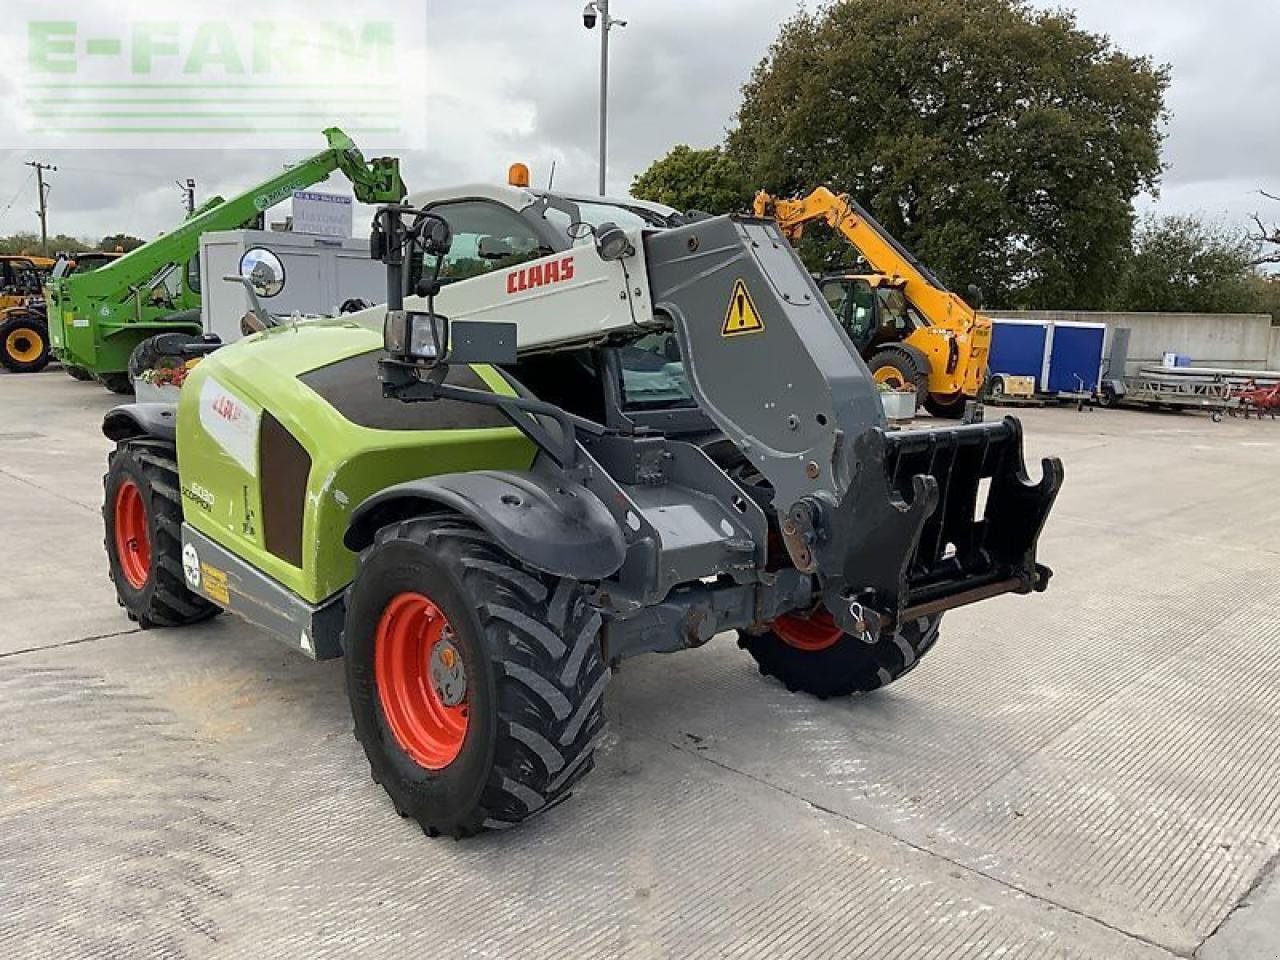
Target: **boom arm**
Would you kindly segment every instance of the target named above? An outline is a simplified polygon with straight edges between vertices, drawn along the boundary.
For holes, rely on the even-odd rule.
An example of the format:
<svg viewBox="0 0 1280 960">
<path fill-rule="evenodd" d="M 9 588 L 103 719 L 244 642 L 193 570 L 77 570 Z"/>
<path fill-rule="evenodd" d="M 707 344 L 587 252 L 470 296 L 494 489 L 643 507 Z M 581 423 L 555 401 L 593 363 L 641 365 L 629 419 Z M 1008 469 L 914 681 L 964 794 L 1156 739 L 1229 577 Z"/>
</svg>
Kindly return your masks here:
<svg viewBox="0 0 1280 960">
<path fill-rule="evenodd" d="M 912 304 L 934 325 L 954 328 L 978 322 L 979 315 L 976 310 L 947 288 L 901 244 L 888 233 L 870 214 L 847 195 L 837 195 L 825 187 L 820 187 L 800 200 L 780 200 L 763 191 L 757 194 L 754 203 L 756 217 L 775 218 L 790 241 L 798 241 L 809 223 L 824 221 L 843 235 L 877 272 L 883 273 L 903 282 L 903 291 Z"/>
<path fill-rule="evenodd" d="M 397 203 L 408 193 L 399 173 L 399 161 L 393 158 L 377 158 L 367 162 L 353 141 L 337 127 L 324 130 L 328 148 L 228 200 L 216 198 L 207 202 L 176 229 L 140 247 L 110 264 L 92 272 L 69 277 L 67 282 L 75 285 L 82 295 L 104 299 L 116 298 L 123 301 L 138 287 L 148 281 L 165 265 L 187 261 L 199 251 L 199 237 L 209 231 L 241 228 L 250 223 L 264 211 L 288 198 L 296 190 L 308 187 L 324 180 L 335 170 L 341 170 L 353 184 L 356 198 L 365 203 Z"/>
</svg>

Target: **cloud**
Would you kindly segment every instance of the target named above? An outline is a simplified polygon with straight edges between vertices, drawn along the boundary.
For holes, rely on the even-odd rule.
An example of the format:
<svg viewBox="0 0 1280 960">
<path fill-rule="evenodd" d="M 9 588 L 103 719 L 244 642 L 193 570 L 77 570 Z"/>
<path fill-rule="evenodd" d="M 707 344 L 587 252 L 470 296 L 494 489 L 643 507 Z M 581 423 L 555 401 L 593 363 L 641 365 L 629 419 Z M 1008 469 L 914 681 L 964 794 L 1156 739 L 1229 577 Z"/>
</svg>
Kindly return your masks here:
<svg viewBox="0 0 1280 960">
<path fill-rule="evenodd" d="M 510 162 L 528 162 L 538 183 L 544 183 L 554 161 L 558 188 L 593 192 L 596 180 L 599 31 L 583 30 L 580 0 L 476 0 L 466 3 L 431 0 L 427 22 L 427 72 L 419 90 L 427 149 L 401 153 L 407 182 L 412 189 L 503 178 Z M 1274 37 L 1280 34 L 1280 6 L 1265 0 L 1128 0 L 1075 0 L 1080 22 L 1085 28 L 1109 34 L 1121 48 L 1173 66 L 1164 187 L 1160 199 L 1143 203 L 1161 211 L 1201 211 L 1239 225 L 1264 202 L 1251 191 L 1267 186 L 1280 190 L 1280 125 L 1269 120 L 1280 95 L 1280 78 L 1270 68 Z M 613 0 L 614 14 L 630 22 L 612 35 L 610 192 L 625 192 L 633 176 L 678 142 L 707 146 L 720 141 L 733 116 L 743 84 L 784 21 L 800 4 L 793 0 Z M 43 151 L 40 157 L 63 168 L 51 176 L 51 230 L 95 237 L 122 231 L 149 237 L 172 227 L 181 218 L 181 194 L 172 181 L 196 177 L 200 196 L 237 191 L 304 157 L 306 150 Z M 35 193 L 22 162 L 33 158 L 23 151 L 0 149 L 0 208 L 17 194 L 13 208 L 0 215 L 0 234 L 35 227 Z M 340 174 L 321 189 L 347 192 Z M 7 106 L 0 105 L 0 131 L 5 128 Z M 1036 0 L 1043 8 L 1060 6 L 1058 0 Z"/>
</svg>

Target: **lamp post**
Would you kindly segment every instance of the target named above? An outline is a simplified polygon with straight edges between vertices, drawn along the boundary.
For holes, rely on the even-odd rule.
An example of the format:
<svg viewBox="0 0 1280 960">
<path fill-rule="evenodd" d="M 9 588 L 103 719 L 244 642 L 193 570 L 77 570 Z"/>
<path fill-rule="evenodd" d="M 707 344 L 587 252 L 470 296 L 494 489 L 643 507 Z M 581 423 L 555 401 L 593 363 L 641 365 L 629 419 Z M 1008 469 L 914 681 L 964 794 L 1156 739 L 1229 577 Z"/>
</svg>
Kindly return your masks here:
<svg viewBox="0 0 1280 960">
<path fill-rule="evenodd" d="M 613 27 L 627 27 L 627 21 L 614 18 L 610 15 L 610 0 L 591 0 L 583 10 L 583 22 L 586 29 L 591 30 L 599 24 L 601 32 L 601 55 L 599 121 L 599 192 L 602 197 L 606 194 L 608 125 L 609 36 Z"/>
</svg>

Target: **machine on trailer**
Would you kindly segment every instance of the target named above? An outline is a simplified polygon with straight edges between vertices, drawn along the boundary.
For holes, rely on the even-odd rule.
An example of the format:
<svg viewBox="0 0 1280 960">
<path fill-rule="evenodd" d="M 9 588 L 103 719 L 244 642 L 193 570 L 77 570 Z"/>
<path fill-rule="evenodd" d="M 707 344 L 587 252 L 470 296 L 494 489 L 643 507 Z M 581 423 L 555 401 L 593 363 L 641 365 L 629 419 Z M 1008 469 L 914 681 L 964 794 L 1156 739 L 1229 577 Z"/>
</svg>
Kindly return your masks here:
<svg viewBox="0 0 1280 960">
<path fill-rule="evenodd" d="M 325 150 L 229 200 L 214 197 L 173 231 L 91 272 L 77 271 L 49 282 L 52 351 L 72 376 L 82 379 L 95 378 L 115 392 L 129 393 L 133 386 L 128 372 L 131 355 L 146 339 L 171 332 L 197 338 L 201 333 L 201 284 L 198 253 L 199 237 L 207 231 L 244 228 L 259 220 L 265 211 L 290 197 L 294 191 L 319 183 L 335 171 L 342 171 L 353 184 L 356 198 L 367 203 L 399 202 L 406 194 L 397 159 L 380 157 L 367 162 L 352 140 L 336 127 L 324 131 L 329 145 Z"/>
<path fill-rule="evenodd" d="M 55 261 L 46 258 L 22 255 L 0 255 L 0 365 L 15 373 L 37 372 L 47 366 L 50 356 L 48 326 L 42 290 Z"/>
<path fill-rule="evenodd" d="M 879 383 L 914 389 L 921 402 L 935 417 L 961 419 L 969 402 L 980 397 L 986 377 L 991 336 L 991 322 L 943 284 L 860 205 L 847 196 L 820 187 L 805 198 L 784 201 L 761 191 L 753 204 L 757 217 L 775 217 L 790 240 L 798 243 L 807 225 L 825 221 L 849 242 L 876 273 L 869 274 L 841 273 L 820 277 L 818 285 Z"/>
<path fill-rule="evenodd" d="M 1037 542 L 1064 477 L 1060 461 L 1045 460 L 1039 482 L 1027 478 L 1017 420 L 888 432 L 873 378 L 775 222 L 725 216 L 652 231 L 575 219 L 566 228 L 579 242 L 513 265 L 510 238 L 489 232 L 470 244 L 467 210 L 381 209 L 372 250 L 387 266 L 389 308 L 265 331 L 213 352 L 191 372 L 178 404 L 121 406 L 105 417 L 104 433 L 115 442 L 105 481 L 105 543 L 120 603 L 142 626 L 195 624 L 225 610 L 249 619 L 313 658 L 343 656 L 356 735 L 397 810 L 434 836 L 513 826 L 563 799 L 590 766 L 604 722 L 601 705 L 611 666 L 640 653 L 686 651 L 732 630 L 765 674 L 821 698 L 877 689 L 907 674 L 935 643 L 943 611 L 1000 595 L 1045 590 L 1051 571 L 1036 562 Z M 475 262 L 476 275 L 441 286 L 460 256 Z"/>
</svg>

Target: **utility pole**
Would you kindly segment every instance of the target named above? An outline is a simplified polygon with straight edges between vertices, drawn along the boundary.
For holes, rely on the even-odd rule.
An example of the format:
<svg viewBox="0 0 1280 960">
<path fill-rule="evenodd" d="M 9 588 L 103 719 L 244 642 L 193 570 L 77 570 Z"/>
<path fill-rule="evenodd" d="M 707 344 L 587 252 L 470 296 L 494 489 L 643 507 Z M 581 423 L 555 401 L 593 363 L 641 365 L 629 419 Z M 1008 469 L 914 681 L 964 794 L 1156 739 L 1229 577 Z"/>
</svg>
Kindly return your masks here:
<svg viewBox="0 0 1280 960">
<path fill-rule="evenodd" d="M 42 254 L 48 256 L 47 201 L 49 186 L 45 184 L 44 177 L 45 171 L 56 172 L 58 168 L 52 165 L 36 161 L 29 161 L 25 165 L 35 168 L 38 183 L 39 215 L 41 226 L 41 236 Z"/>
<path fill-rule="evenodd" d="M 189 217 L 195 212 L 195 192 L 196 180 L 189 178 L 185 182 L 185 184 L 181 181 L 174 181 L 184 195 L 184 203 Z"/>
<path fill-rule="evenodd" d="M 589 30 L 594 29 L 598 21 L 601 28 L 601 60 L 600 83 L 599 124 L 599 195 L 604 196 L 607 191 L 608 102 L 609 72 L 609 39 L 611 30 L 615 27 L 627 27 L 627 21 L 610 17 L 610 0 L 591 0 L 583 10 L 583 25 Z"/>
</svg>

